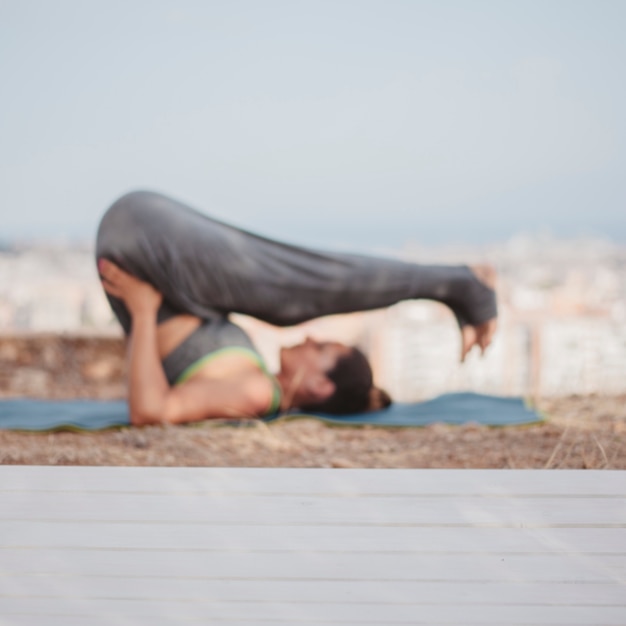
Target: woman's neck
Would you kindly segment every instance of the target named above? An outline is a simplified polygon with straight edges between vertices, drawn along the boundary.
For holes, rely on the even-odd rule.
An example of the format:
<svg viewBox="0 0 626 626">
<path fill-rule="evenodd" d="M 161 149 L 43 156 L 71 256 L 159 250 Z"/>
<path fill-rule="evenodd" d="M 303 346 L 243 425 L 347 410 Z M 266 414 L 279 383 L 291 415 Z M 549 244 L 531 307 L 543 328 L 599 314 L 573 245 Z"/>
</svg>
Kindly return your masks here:
<svg viewBox="0 0 626 626">
<path fill-rule="evenodd" d="M 303 401 L 301 392 L 304 375 L 304 370 L 299 370 L 293 375 L 287 374 L 281 370 L 275 376 L 281 390 L 281 410 L 287 410 L 299 406 Z"/>
</svg>

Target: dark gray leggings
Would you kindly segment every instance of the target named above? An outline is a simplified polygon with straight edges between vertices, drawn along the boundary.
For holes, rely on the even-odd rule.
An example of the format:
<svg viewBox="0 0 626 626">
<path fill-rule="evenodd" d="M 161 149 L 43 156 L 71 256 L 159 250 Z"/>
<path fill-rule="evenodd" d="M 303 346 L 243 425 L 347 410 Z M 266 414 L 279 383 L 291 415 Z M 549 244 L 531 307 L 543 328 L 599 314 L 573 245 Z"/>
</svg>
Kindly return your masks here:
<svg viewBox="0 0 626 626">
<path fill-rule="evenodd" d="M 230 312 L 243 313 L 278 326 L 294 325 L 324 315 L 375 309 L 388 306 L 403 300 L 421 298 L 436 300 L 449 306 L 461 324 L 481 324 L 497 314 L 495 293 L 478 280 L 467 266 L 422 265 L 366 256 L 315 251 L 270 240 L 216 221 L 176 201 L 156 193 L 139 191 L 125 195 L 113 204 L 103 217 L 98 231 L 96 255 L 111 260 L 138 277 L 153 284 L 164 296 L 164 303 L 159 313 L 160 322 L 182 311 L 193 314 L 205 320 L 222 320 Z M 123 303 L 115 298 L 108 298 L 126 333 L 130 331 L 130 317 Z"/>
</svg>

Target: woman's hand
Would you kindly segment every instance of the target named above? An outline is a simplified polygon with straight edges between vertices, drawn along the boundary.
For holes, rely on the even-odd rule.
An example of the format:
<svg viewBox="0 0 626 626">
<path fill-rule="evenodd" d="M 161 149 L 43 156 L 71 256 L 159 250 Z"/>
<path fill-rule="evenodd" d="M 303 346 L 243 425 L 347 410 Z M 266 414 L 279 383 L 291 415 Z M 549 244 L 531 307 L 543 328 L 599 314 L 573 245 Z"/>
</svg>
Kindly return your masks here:
<svg viewBox="0 0 626 626">
<path fill-rule="evenodd" d="M 105 259 L 98 259 L 98 267 L 103 287 L 108 294 L 123 301 L 133 317 L 143 314 L 156 314 L 162 302 L 162 294 L 150 284 L 139 279 L 123 270 L 114 263 Z"/>
</svg>

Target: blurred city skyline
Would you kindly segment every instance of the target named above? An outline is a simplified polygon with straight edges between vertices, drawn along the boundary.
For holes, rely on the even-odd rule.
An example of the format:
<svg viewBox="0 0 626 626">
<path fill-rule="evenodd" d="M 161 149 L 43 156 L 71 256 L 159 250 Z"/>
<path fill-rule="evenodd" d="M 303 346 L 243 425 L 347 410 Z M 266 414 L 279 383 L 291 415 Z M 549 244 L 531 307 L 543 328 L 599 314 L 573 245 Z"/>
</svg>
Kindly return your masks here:
<svg viewBox="0 0 626 626">
<path fill-rule="evenodd" d="M 3 114 L 0 118 L 0 237 L 2 241 L 42 239 L 91 240 L 102 212 L 122 193 L 139 187 L 164 192 L 220 219 L 268 236 L 311 246 L 364 251 L 456 242 L 485 243 L 508 240 L 516 233 L 552 232 L 555 237 L 599 236 L 626 243 L 626 187 L 622 182 L 626 164 L 626 82 L 621 79 L 626 58 L 626 3 L 612 0 L 529 2 L 400 1 L 206 2 L 199 0 L 143 0 L 84 3 L 77 0 L 0 0 L 0 76 L 3 86 Z"/>
</svg>

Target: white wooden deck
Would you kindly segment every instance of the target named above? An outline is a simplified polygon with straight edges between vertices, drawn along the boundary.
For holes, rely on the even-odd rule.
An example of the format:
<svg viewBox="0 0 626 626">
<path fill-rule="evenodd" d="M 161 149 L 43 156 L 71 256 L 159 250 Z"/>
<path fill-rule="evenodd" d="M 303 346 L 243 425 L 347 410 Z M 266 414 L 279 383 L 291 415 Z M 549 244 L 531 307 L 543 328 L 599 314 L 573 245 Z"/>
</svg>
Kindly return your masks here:
<svg viewBox="0 0 626 626">
<path fill-rule="evenodd" d="M 626 625 L 626 472 L 601 471 L 392 470 L 107 468 L 0 466 L 0 625 L 67 626 L 140 624 L 311 625 L 480 624 L 516 625 Z"/>
</svg>

